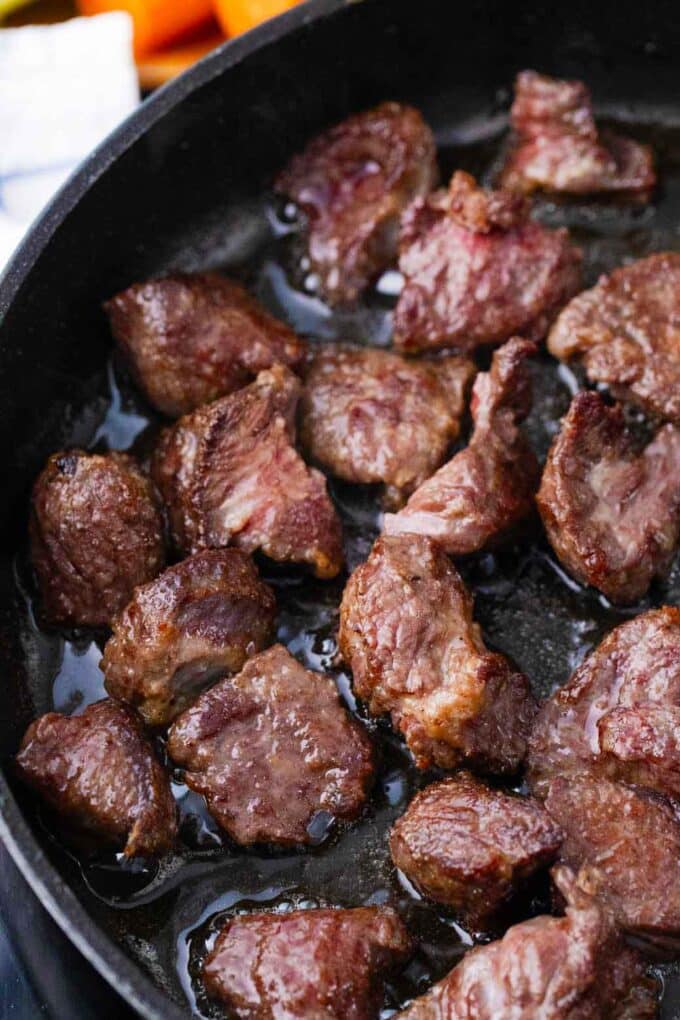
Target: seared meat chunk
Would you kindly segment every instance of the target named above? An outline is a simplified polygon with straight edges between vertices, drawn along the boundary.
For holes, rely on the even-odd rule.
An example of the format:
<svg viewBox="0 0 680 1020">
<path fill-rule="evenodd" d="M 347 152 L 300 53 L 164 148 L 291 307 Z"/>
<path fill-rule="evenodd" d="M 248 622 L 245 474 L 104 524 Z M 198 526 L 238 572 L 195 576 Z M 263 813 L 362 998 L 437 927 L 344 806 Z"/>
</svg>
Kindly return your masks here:
<svg viewBox="0 0 680 1020">
<path fill-rule="evenodd" d="M 375 543 L 369 559 L 353 573 L 343 594 L 339 636 L 341 653 L 352 670 L 355 690 L 374 714 L 390 713 L 393 725 L 403 734 L 419 768 L 452 768 L 464 762 L 488 772 L 514 772 L 522 761 L 535 707 L 526 677 L 514 670 L 503 656 L 486 651 L 479 627 L 472 620 L 472 599 L 442 548 L 427 537 L 415 535 L 384 536 Z"/>
<path fill-rule="evenodd" d="M 455 777 L 436 782 L 417 794 L 393 827 L 390 836 L 390 848 L 393 862 L 421 893 L 456 910 L 470 924 L 476 927 L 485 925 L 523 882 L 538 869 L 552 863 L 558 852 L 562 837 L 561 831 L 538 801 L 493 789 L 468 774 L 461 773 Z"/>
<path fill-rule="evenodd" d="M 123 849 L 126 856 L 152 856 L 164 853 L 172 847 L 177 828 L 176 810 L 168 775 L 158 760 L 135 715 L 126 707 L 107 699 L 89 706 L 81 715 L 69 717 L 53 712 L 42 716 L 28 727 L 15 762 L 18 774 L 59 816 L 72 835 L 103 846 Z"/>
<path fill-rule="evenodd" d="M 362 725 L 346 712 L 331 678 L 306 670 L 279 644 L 251 658 L 237 676 L 225 679 L 199 697 L 195 704 L 176 720 L 169 733 L 168 750 L 173 761 L 185 768 L 186 785 L 204 796 L 211 814 L 236 842 L 245 845 L 262 842 L 292 845 L 314 843 L 315 821 L 356 818 L 364 804 L 373 776 L 372 746 Z"/>
<path fill-rule="evenodd" d="M 394 344 L 400 351 L 412 351 L 454 347 L 468 352 L 481 345 L 501 343 L 517 332 L 536 340 L 543 338 L 557 313 L 579 288 L 581 252 L 570 244 L 567 230 L 552 231 L 529 219 L 525 201 L 507 192 L 481 190 L 469 174 L 458 171 L 453 175 L 448 192 L 443 190 L 413 201 L 402 218 L 399 265 L 405 281 L 394 315 Z"/>
<path fill-rule="evenodd" d="M 529 778 L 533 789 L 544 796 L 549 781 L 556 776 L 587 772 L 622 780 L 680 797 L 680 774 L 677 770 L 678 754 L 678 715 L 680 711 L 680 608 L 665 607 L 646 612 L 616 627 L 574 673 L 568 683 L 554 693 L 541 707 L 531 736 L 528 763 Z"/>
<path fill-rule="evenodd" d="M 534 453 L 519 426 L 531 409 L 531 382 L 525 359 L 536 350 L 531 342 L 513 338 L 494 354 L 491 371 L 477 376 L 471 404 L 474 428 L 469 444 L 416 490 L 405 507 L 397 515 L 385 515 L 384 530 L 387 534 L 420 533 L 435 539 L 451 555 L 468 554 L 496 544 L 508 535 L 533 509 L 533 498 L 540 472 Z"/>
<path fill-rule="evenodd" d="M 580 887 L 603 902 L 623 928 L 653 941 L 677 943 L 680 933 L 680 823 L 676 811 L 664 798 L 604 779 L 582 775 L 554 779 L 550 784 L 546 805 L 547 809 L 564 830 L 565 838 L 561 853 L 563 860 L 578 871 L 577 881 Z"/>
<path fill-rule="evenodd" d="M 654 983 L 647 978 L 639 955 L 624 943 L 607 913 L 591 898 L 578 888 L 570 871 L 563 867 L 554 869 L 554 879 L 568 903 L 564 917 L 541 916 L 511 927 L 502 939 L 469 951 L 449 975 L 397 1016 L 402 1020 L 579 1020 L 650 1020 L 657 1015 Z"/>
<path fill-rule="evenodd" d="M 514 102 L 511 111 L 511 122 L 514 134 L 510 151 L 501 176 L 503 187 L 525 193 L 539 189 L 547 192 L 580 194 L 621 193 L 645 199 L 654 186 L 655 178 L 652 154 L 649 147 L 608 131 L 599 132 L 594 119 L 590 92 L 583 82 L 556 79 L 531 71 L 523 71 L 516 77 Z"/>
<path fill-rule="evenodd" d="M 442 463 L 449 444 L 458 436 L 467 387 L 475 371 L 473 363 L 465 358 L 449 357 L 438 360 L 416 362 L 384 350 L 361 348 L 325 347 L 316 354 L 307 378 L 301 404 L 302 419 L 301 439 L 311 458 L 339 477 L 351 482 L 386 484 L 386 501 L 397 506 Z"/>
<path fill-rule="evenodd" d="M 602 769 L 610 777 L 629 781 L 642 788 L 655 789 L 680 799 L 680 707 L 647 703 L 627 708 L 623 707 L 613 708 L 602 717 L 598 726 L 598 732 Z"/>
<path fill-rule="evenodd" d="M 231 1016 L 240 1020 L 377 1020 L 382 1001 L 384 977 L 408 957 L 411 946 L 407 932 L 394 909 L 374 907 L 361 907 L 353 909 L 320 909 L 298 910 L 284 914 L 264 913 L 236 916 L 225 925 L 204 965 L 203 976 L 208 993 L 228 1007 Z"/>
<path fill-rule="evenodd" d="M 680 253 L 669 252 L 655 254 L 602 276 L 596 286 L 580 294 L 570 302 L 557 319 L 548 337 L 548 348 L 555 357 L 563 361 L 580 360 L 591 382 L 606 384 L 614 396 L 635 403 L 654 416 L 680 424 Z"/>
<path fill-rule="evenodd" d="M 294 157 L 275 182 L 275 188 L 293 199 L 307 217 L 309 256 L 313 271 L 318 275 L 321 292 L 330 303 L 352 302 L 396 257 L 400 213 L 412 198 L 428 193 L 437 181 L 436 150 L 432 133 L 416 109 L 387 101 L 373 109 L 354 115 L 312 140 L 302 153 Z"/>
<path fill-rule="evenodd" d="M 169 568 L 149 584 L 137 588 L 130 603 L 113 621 L 113 634 L 106 646 L 101 664 L 108 694 L 134 706 L 148 725 L 158 726 L 167 724 L 189 705 L 199 691 L 224 674 L 238 672 L 249 656 L 267 646 L 275 633 L 276 602 L 272 590 L 260 581 L 256 568 L 248 556 L 238 549 L 205 550 Z"/>
<path fill-rule="evenodd" d="M 174 540 L 179 549 L 189 552 L 235 544 L 248 553 L 260 549 L 274 561 L 308 563 L 318 577 L 335 577 L 342 565 L 341 523 L 327 492 L 325 480 L 320 472 L 308 468 L 295 449 L 295 413 L 301 390 L 300 381 L 284 366 L 260 373 L 254 383 L 184 417 L 163 433 L 154 457 L 153 473 L 168 507 Z"/>
<path fill-rule="evenodd" d="M 118 453 L 99 455 L 72 450 L 53 454 L 34 484 L 30 525 L 31 555 L 41 593 L 44 612 L 50 623 L 79 626 L 107 626 L 114 615 L 129 601 L 135 586 L 149 581 L 163 568 L 165 556 L 161 513 L 155 489 L 130 456 Z"/>
<path fill-rule="evenodd" d="M 594 391 L 577 393 L 547 459 L 537 501 L 550 542 L 563 565 L 581 582 L 596 587 L 615 603 L 632 603 L 644 595 L 653 579 L 667 574 L 680 536 L 680 428 L 668 423 L 641 452 L 627 431 L 621 407 L 608 407 Z"/>
<path fill-rule="evenodd" d="M 138 385 L 152 405 L 169 416 L 177 416 L 242 387 L 261 371 L 279 362 L 295 369 L 305 359 L 306 345 L 288 327 L 265 311 L 239 284 L 215 273 L 180 274 L 133 285 L 105 303 L 113 334 L 130 367 Z"/>
</svg>

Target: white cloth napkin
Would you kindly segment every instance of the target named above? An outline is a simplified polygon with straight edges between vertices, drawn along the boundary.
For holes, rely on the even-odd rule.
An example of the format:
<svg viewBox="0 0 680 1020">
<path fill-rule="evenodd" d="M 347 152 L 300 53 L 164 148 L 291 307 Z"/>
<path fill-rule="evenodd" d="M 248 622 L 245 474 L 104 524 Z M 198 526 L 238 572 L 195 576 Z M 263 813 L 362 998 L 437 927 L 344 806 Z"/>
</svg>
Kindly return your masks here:
<svg viewBox="0 0 680 1020">
<path fill-rule="evenodd" d="M 81 160 L 139 103 L 139 88 L 132 52 L 132 23 L 128 14 L 115 12 L 87 18 L 76 18 L 60 24 L 0 30 L 0 271 L 36 215 Z"/>
</svg>

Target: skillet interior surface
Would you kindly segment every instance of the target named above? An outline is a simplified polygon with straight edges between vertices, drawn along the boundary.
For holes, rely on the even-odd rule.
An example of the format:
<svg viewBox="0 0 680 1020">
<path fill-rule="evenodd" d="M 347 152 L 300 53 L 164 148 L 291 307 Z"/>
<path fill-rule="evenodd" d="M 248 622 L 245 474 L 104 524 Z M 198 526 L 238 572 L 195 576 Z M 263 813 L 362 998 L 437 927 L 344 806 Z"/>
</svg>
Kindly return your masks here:
<svg viewBox="0 0 680 1020">
<path fill-rule="evenodd" d="M 0 726 L 0 755 L 7 766 L 30 719 L 49 708 L 78 712 L 103 694 L 98 664 L 104 634 L 45 632 L 36 624 L 34 591 L 24 543 L 29 486 L 47 454 L 63 445 L 145 450 L 159 424 L 115 362 L 99 302 L 134 280 L 176 269 L 222 268 L 245 281 L 269 308 L 319 344 L 339 338 L 383 345 L 389 341 L 389 279 L 352 312 L 332 313 L 308 290 L 300 263 L 299 225 L 266 189 L 273 173 L 308 136 L 335 119 L 385 98 L 406 99 L 420 107 L 436 132 L 443 175 L 459 166 L 489 179 L 502 148 L 512 77 L 523 66 L 587 80 L 598 102 L 598 113 L 656 148 L 661 186 L 650 207 L 538 202 L 538 216 L 550 225 L 568 225 L 585 252 L 586 283 L 624 260 L 680 246 L 680 25 L 671 4 L 571 4 L 565 12 L 532 4 L 521 11 L 487 0 L 453 12 L 449 4 L 425 0 L 418 5 L 389 0 L 349 4 L 322 2 L 310 5 L 311 20 L 291 18 L 292 31 L 259 48 L 243 46 L 244 59 L 228 68 L 222 55 L 204 64 L 184 97 L 161 96 L 141 138 L 122 138 L 99 157 L 112 166 L 89 186 L 70 213 L 64 194 L 53 211 L 56 230 L 42 252 L 35 234 L 2 286 L 0 305 L 13 298 L 0 327 L 1 430 L 6 467 L 2 519 L 0 650 L 6 694 Z M 402 977 L 387 989 L 384 1017 L 447 971 L 470 945 L 490 935 L 464 931 L 445 912 L 418 900 L 397 882 L 389 863 L 385 833 L 417 788 L 433 777 L 417 775 L 398 740 L 380 723 L 371 723 L 382 761 L 372 805 L 360 822 L 347 830 L 319 831 L 319 845 L 304 854 L 241 851 L 220 835 L 196 797 L 177 778 L 174 788 L 182 813 L 182 849 L 157 866 L 123 865 L 112 855 L 81 863 L 52 836 L 49 822 L 18 790 L 14 790 L 31 829 L 16 836 L 32 870 L 54 890 L 54 870 L 70 886 L 93 920 L 181 1008 L 205 1016 L 222 1015 L 204 999 L 195 978 L 206 945 L 228 913 L 260 907 L 287 909 L 290 905 L 393 903 L 420 940 L 420 949 Z M 476 613 L 489 644 L 514 658 L 542 696 L 559 684 L 611 626 L 653 604 L 680 604 L 680 560 L 644 603 L 621 612 L 564 577 L 534 521 L 519 541 L 496 554 L 473 557 L 461 568 L 476 597 Z M 337 664 L 334 634 L 344 579 L 327 583 L 263 566 L 264 576 L 275 586 L 279 603 L 279 636 L 308 666 L 333 673 L 350 708 L 357 712 L 348 677 Z M 528 427 L 536 448 L 543 456 L 579 380 L 544 355 L 535 365 L 535 403 Z M 379 526 L 378 492 L 331 482 L 331 490 L 345 522 L 347 560 L 351 568 L 365 557 Z M 110 956 L 109 975 L 147 1016 L 171 1016 L 123 957 Z M 673 964 L 662 963 L 663 1017 L 680 1017 L 680 980 Z M 546 909 L 546 889 L 538 886 L 509 921 Z M 7 820 L 15 810 L 9 793 L 2 807 Z M 93 928 L 91 945 L 107 947 Z M 57 909 L 69 899 L 61 890 Z"/>
</svg>

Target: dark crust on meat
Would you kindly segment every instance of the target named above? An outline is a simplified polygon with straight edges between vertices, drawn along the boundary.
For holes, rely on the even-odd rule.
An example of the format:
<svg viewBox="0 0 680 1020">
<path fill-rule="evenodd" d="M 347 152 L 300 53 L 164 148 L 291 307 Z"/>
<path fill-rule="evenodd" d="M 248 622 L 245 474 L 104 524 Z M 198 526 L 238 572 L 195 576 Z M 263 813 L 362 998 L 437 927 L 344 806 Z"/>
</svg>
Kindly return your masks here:
<svg viewBox="0 0 680 1020">
<path fill-rule="evenodd" d="M 394 346 L 404 352 L 448 348 L 470 351 L 481 345 L 498 344 L 519 333 L 534 341 L 542 339 L 562 306 L 579 290 L 581 251 L 570 244 L 567 230 L 552 231 L 524 217 L 523 204 L 515 196 L 475 188 L 466 174 L 464 186 L 460 187 L 460 174 L 455 174 L 450 189 L 413 201 L 402 217 L 399 266 L 405 281 L 394 315 Z"/>
<path fill-rule="evenodd" d="M 599 132 L 594 119 L 590 92 L 583 82 L 556 79 L 530 71 L 521 71 L 515 80 L 515 97 L 511 111 L 513 138 L 500 181 L 502 186 L 521 193 L 529 193 L 539 189 L 546 192 L 580 194 L 613 193 L 643 201 L 647 199 L 656 182 L 651 148 L 608 131 Z"/>
<path fill-rule="evenodd" d="M 363 726 L 344 709 L 332 678 L 306 670 L 279 644 L 251 658 L 238 676 L 225 679 L 201 695 L 193 706 L 176 720 L 169 732 L 168 751 L 172 759 L 185 769 L 185 783 L 205 797 L 209 810 L 220 825 L 241 845 L 263 842 L 298 846 L 314 842 L 309 826 L 319 811 L 334 818 L 351 820 L 359 814 L 367 798 L 373 775 L 373 749 Z"/>
<path fill-rule="evenodd" d="M 656 1015 L 656 983 L 645 977 L 643 964 L 638 954 L 624 943 L 606 912 L 575 883 L 573 874 L 565 866 L 552 870 L 555 881 L 567 901 L 566 917 L 540 916 L 511 927 L 502 939 L 469 951 L 449 975 L 397 1016 L 402 1020 L 549 1020 L 652 1020 Z"/>
<path fill-rule="evenodd" d="M 335 475 L 349 482 L 382 483 L 387 486 L 386 498 L 389 503 L 398 505 L 443 462 L 449 444 L 458 437 L 468 386 L 475 372 L 475 365 L 466 358 L 452 357 L 416 362 L 385 350 L 332 346 L 322 348 L 314 357 L 307 376 L 300 406 L 301 442 L 311 458 Z"/>
<path fill-rule="evenodd" d="M 524 197 L 505 190 L 494 190 L 478 187 L 474 177 L 468 173 L 461 170 L 454 172 L 449 185 L 448 193 L 445 199 L 442 191 L 443 204 L 442 208 L 460 225 L 474 233 L 487 234 L 496 229 L 509 230 L 526 222 L 529 218 L 530 206 Z"/>
<path fill-rule="evenodd" d="M 467 773 L 432 784 L 417 794 L 390 831 L 391 859 L 421 893 L 456 910 L 468 924 L 476 928 L 487 923 L 530 875 L 555 860 L 562 838 L 561 831 L 538 801 L 493 789 Z"/>
<path fill-rule="evenodd" d="M 426 195 L 437 182 L 436 149 L 432 133 L 416 109 L 387 101 L 372 109 L 353 115 L 311 141 L 303 152 L 294 157 L 276 179 L 275 188 L 293 199 L 307 216 L 309 255 L 313 271 L 318 274 L 322 293 L 330 303 L 352 302 L 396 258 L 399 217 L 407 203 L 417 195 Z"/>
<path fill-rule="evenodd" d="M 615 603 L 631 603 L 642 597 L 655 577 L 664 577 L 671 565 L 680 534 L 680 428 L 667 424 L 641 453 L 627 432 L 621 407 L 608 407 L 597 393 L 581 392 L 575 397 L 548 456 L 537 501 L 550 542 L 563 565 L 582 583 L 593 585 Z"/>
<path fill-rule="evenodd" d="M 137 719 L 128 708 L 108 699 L 89 706 L 81 715 L 68 717 L 57 713 L 48 713 L 30 724 L 14 763 L 17 773 L 59 816 L 61 821 L 75 833 L 104 846 L 122 848 L 126 856 L 157 856 L 172 848 L 177 829 L 176 809 L 167 773 L 158 760 Z"/>
<path fill-rule="evenodd" d="M 541 707 L 531 735 L 528 759 L 528 777 L 533 790 L 543 796 L 552 777 L 586 772 L 612 779 L 621 779 L 680 797 L 680 782 L 677 777 L 673 737 L 680 700 L 680 608 L 664 607 L 643 613 L 613 629 L 577 669 L 567 683 L 556 691 Z"/>
<path fill-rule="evenodd" d="M 519 523 L 534 510 L 534 495 L 539 479 L 539 464 L 519 426 L 531 409 L 531 379 L 526 359 L 536 351 L 535 344 L 514 337 L 494 354 L 491 370 L 478 376 L 474 386 L 471 406 L 474 428 L 469 444 L 416 490 L 403 510 L 396 515 L 385 515 L 383 527 L 386 534 L 417 533 L 427 535 L 441 544 L 450 555 L 459 556 L 495 546 L 511 535 Z"/>
<path fill-rule="evenodd" d="M 204 981 L 209 994 L 227 1006 L 232 1016 L 241 1020 L 359 1020 L 375 1020 L 381 1004 L 384 978 L 409 956 L 411 944 L 407 931 L 395 911 L 389 908 L 369 906 L 352 909 L 323 909 L 298 910 L 285 914 L 262 913 L 233 917 L 223 928 L 203 967 Z"/>
<path fill-rule="evenodd" d="M 227 672 L 239 672 L 248 657 L 267 646 L 275 634 L 276 601 L 272 590 L 260 580 L 256 568 L 248 556 L 238 549 L 203 551 L 169 568 L 149 584 L 137 588 L 131 601 L 112 623 L 113 634 L 106 645 L 101 665 L 108 694 L 135 707 L 149 726 L 165 725 L 182 712 L 204 687 Z"/>
<path fill-rule="evenodd" d="M 340 615 L 339 646 L 344 659 L 352 669 L 354 688 L 373 714 L 390 713 L 394 727 L 403 734 L 419 768 L 452 768 L 464 762 L 482 770 L 499 773 L 516 771 L 523 758 L 535 707 L 526 677 L 514 670 L 502 655 L 487 652 L 478 627 L 472 620 L 472 600 L 455 569 L 440 546 L 425 536 L 384 536 L 376 541 L 368 560 L 353 573 L 344 592 Z"/>
<path fill-rule="evenodd" d="M 158 498 L 153 486 L 130 455 L 118 453 L 102 455 L 70 450 L 52 454 L 33 487 L 30 526 L 31 555 L 42 598 L 42 609 L 50 624 L 99 627 L 108 625 L 111 619 L 129 600 L 135 586 L 150 580 L 162 569 L 165 559 L 163 525 Z"/>
<path fill-rule="evenodd" d="M 168 507 L 173 538 L 178 548 L 186 553 L 235 543 L 248 553 L 260 549 L 274 561 L 307 563 L 318 577 L 335 577 L 343 563 L 341 522 L 327 492 L 325 478 L 317 470 L 308 468 L 294 447 L 294 417 L 301 390 L 300 381 L 284 366 L 260 373 L 254 383 L 184 417 L 163 433 L 153 457 L 152 472 Z"/>
<path fill-rule="evenodd" d="M 302 365 L 308 347 L 290 328 L 263 309 L 241 285 L 215 273 L 192 274 L 179 274 L 132 285 L 105 303 L 113 334 L 130 367 L 136 382 L 151 404 L 166 415 L 177 416 L 246 385 L 260 371 L 279 363 L 294 369 Z"/>
<path fill-rule="evenodd" d="M 677 947 L 680 939 L 680 882 L 678 878 L 678 862 L 680 858 L 680 823 L 676 812 L 664 798 L 618 783 L 584 774 L 551 780 L 545 806 L 566 833 L 560 857 L 578 871 L 577 881 L 580 887 L 603 902 L 613 914 L 618 924 L 630 932 Z"/>
<path fill-rule="evenodd" d="M 548 337 L 548 348 L 555 357 L 563 361 L 581 360 L 591 382 L 606 384 L 614 396 L 633 402 L 651 414 L 680 424 L 680 261 L 680 253 L 667 252 L 654 254 L 602 276 L 596 286 L 580 294 L 570 302 L 557 319 Z"/>
</svg>

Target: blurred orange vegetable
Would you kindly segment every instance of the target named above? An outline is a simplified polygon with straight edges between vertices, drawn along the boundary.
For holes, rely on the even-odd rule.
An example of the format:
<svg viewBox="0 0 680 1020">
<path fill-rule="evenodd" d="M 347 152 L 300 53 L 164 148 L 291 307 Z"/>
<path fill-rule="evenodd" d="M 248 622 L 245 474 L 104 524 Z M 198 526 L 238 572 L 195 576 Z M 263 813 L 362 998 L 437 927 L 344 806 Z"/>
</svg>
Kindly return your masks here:
<svg viewBox="0 0 680 1020">
<path fill-rule="evenodd" d="M 231 37 L 247 31 L 260 23 L 297 5 L 301 0 L 214 0 L 214 10 L 226 34 Z"/>
<path fill-rule="evenodd" d="M 132 16 L 134 27 L 135 53 L 137 57 L 146 55 L 189 35 L 214 16 L 213 0 L 77 0 L 77 5 L 81 13 L 88 15 L 97 14 L 115 10 L 125 10 Z"/>
<path fill-rule="evenodd" d="M 225 38 L 215 23 L 198 34 L 193 34 L 191 39 L 166 48 L 157 53 L 149 54 L 137 59 L 137 68 L 141 88 L 146 91 L 157 88 L 185 70 L 223 42 Z"/>
</svg>

